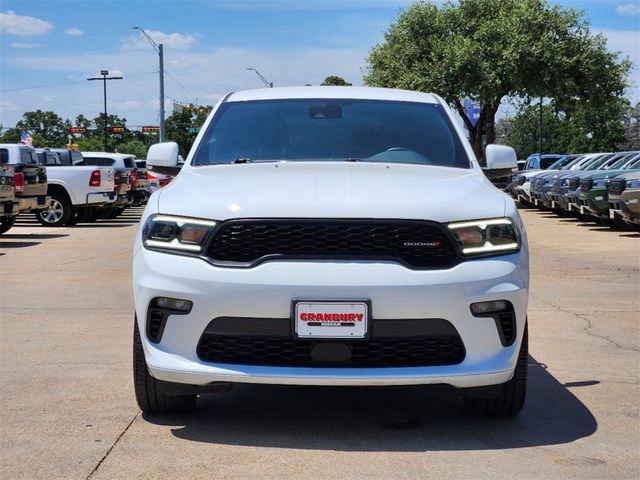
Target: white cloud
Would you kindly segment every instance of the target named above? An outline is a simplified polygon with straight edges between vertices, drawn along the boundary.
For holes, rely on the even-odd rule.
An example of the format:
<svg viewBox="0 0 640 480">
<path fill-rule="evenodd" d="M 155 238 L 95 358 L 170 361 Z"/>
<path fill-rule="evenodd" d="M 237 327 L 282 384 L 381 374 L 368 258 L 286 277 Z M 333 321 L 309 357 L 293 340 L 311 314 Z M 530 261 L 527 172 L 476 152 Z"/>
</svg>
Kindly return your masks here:
<svg viewBox="0 0 640 480">
<path fill-rule="evenodd" d="M 10 45 L 11 48 L 25 49 L 40 48 L 44 46 L 41 44 L 35 43 L 35 44 L 20 42 L 12 42 Z"/>
<path fill-rule="evenodd" d="M 140 106 L 139 102 L 135 100 L 131 99 L 127 99 L 120 101 L 113 101 L 109 103 L 109 107 L 116 110 L 121 111 L 131 111 L 139 108 Z"/>
<path fill-rule="evenodd" d="M 145 32 L 158 44 L 163 44 L 165 47 L 185 50 L 190 48 L 196 41 L 195 35 L 191 34 L 172 33 L 168 34 L 158 31 L 148 30 Z M 127 49 L 147 49 L 151 47 L 148 41 L 141 32 L 137 35 L 131 36 L 124 40 L 122 44 L 122 48 Z"/>
<path fill-rule="evenodd" d="M 254 67 L 277 86 L 292 86 L 310 83 L 317 85 L 328 75 L 338 75 L 357 85 L 362 83 L 361 67 L 367 54 L 367 48 L 295 48 L 280 50 L 225 47 L 200 52 L 184 51 L 172 54 L 168 52 L 165 60 L 169 74 L 165 79 L 165 95 L 184 103 L 196 103 L 212 105 L 222 96 L 231 91 L 264 87 L 257 76 L 245 68 Z M 27 55 L 7 57 L 6 62 L 32 71 L 81 78 L 86 75 L 93 77 L 102 69 L 109 69 L 110 75 L 122 72 L 124 80 L 107 82 L 109 112 L 126 117 L 128 125 L 155 125 L 158 121 L 158 89 L 157 56 L 150 50 L 122 50 L 111 54 L 48 55 L 31 53 Z M 79 112 L 93 119 L 102 109 L 102 82 L 83 81 L 72 85 L 65 85 L 38 90 L 43 95 L 56 95 L 56 101 L 46 107 L 66 118 L 74 118 Z M 11 101 L 18 104 L 18 109 L 2 113 L 5 125 L 14 125 L 24 111 L 42 108 L 42 99 L 25 94 L 12 96 Z M 168 98 L 165 104 L 167 115 L 171 113 L 172 103 Z M 181 61 L 176 64 L 168 63 L 179 55 Z"/>
<path fill-rule="evenodd" d="M 632 16 L 640 14 L 640 3 L 627 3 L 616 7 L 615 11 L 620 15 L 625 16 Z"/>
<path fill-rule="evenodd" d="M 78 28 L 76 27 L 71 27 L 73 28 L 69 28 L 64 31 L 65 34 L 73 36 L 80 36 L 84 34 L 84 32 Z"/>
<path fill-rule="evenodd" d="M 51 23 L 34 17 L 17 15 L 12 10 L 5 13 L 0 13 L 0 32 L 7 34 L 22 36 L 29 36 L 45 34 L 51 31 L 53 27 Z"/>
</svg>

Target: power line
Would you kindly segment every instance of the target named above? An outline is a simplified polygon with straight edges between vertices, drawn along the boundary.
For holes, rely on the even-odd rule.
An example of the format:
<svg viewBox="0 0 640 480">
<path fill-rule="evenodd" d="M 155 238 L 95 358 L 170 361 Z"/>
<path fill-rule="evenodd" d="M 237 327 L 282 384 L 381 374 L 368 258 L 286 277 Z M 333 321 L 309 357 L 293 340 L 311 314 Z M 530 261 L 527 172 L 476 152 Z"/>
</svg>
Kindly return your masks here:
<svg viewBox="0 0 640 480">
<path fill-rule="evenodd" d="M 63 86 L 77 84 L 85 84 L 86 79 L 82 79 L 84 80 L 76 81 L 59 83 L 33 86 L 25 87 L 20 87 L 0 90 L 0 93 L 17 91 L 26 90 L 46 88 L 59 86 Z M 135 74 L 131 74 L 127 75 L 127 78 L 148 75 L 153 74 L 158 72 L 148 72 Z"/>
</svg>

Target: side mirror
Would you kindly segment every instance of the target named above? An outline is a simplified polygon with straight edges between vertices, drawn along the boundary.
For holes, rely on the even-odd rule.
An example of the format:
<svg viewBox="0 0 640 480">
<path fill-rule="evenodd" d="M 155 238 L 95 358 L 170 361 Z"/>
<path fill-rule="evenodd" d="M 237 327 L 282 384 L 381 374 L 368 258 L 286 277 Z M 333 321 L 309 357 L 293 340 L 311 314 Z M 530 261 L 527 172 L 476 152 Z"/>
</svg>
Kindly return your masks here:
<svg viewBox="0 0 640 480">
<path fill-rule="evenodd" d="M 485 174 L 489 179 L 508 176 L 517 171 L 517 156 L 515 150 L 508 146 L 491 144 L 486 146 L 485 154 L 486 166 L 483 170 Z"/>
<path fill-rule="evenodd" d="M 163 142 L 151 146 L 148 151 L 146 161 L 147 168 L 152 171 L 169 175 L 176 175 L 179 171 L 182 165 L 178 166 L 179 148 L 177 142 Z"/>
</svg>

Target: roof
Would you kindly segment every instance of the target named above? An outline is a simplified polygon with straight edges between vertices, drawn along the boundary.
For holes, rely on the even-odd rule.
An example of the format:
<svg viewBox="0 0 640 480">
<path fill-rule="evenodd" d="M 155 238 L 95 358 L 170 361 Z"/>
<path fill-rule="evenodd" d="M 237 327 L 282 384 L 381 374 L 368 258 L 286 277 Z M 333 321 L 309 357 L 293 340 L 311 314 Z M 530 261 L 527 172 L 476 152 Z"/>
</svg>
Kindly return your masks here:
<svg viewBox="0 0 640 480">
<path fill-rule="evenodd" d="M 104 152 L 100 152 L 82 151 L 82 155 L 85 156 L 103 158 L 121 159 L 128 158 L 135 158 L 135 155 L 131 154 L 117 153 Z"/>
<path fill-rule="evenodd" d="M 270 88 L 233 92 L 226 101 L 232 102 L 281 99 L 352 99 L 385 100 L 426 103 L 438 103 L 437 99 L 433 94 L 397 89 L 365 87 L 331 86 L 305 86 L 301 87 L 288 87 Z"/>
</svg>

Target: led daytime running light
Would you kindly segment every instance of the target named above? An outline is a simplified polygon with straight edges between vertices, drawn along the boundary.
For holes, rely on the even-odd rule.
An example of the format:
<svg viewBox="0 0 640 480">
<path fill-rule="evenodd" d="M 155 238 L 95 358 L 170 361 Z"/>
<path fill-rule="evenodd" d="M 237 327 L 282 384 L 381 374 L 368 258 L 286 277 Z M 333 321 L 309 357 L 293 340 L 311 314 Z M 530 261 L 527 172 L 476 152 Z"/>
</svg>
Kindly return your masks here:
<svg viewBox="0 0 640 480">
<path fill-rule="evenodd" d="M 512 225 L 512 222 L 506 218 L 498 219 L 483 220 L 451 223 L 447 226 L 452 230 L 457 229 L 471 227 L 477 227 L 483 230 L 485 230 L 487 226 L 494 225 Z"/>
</svg>

